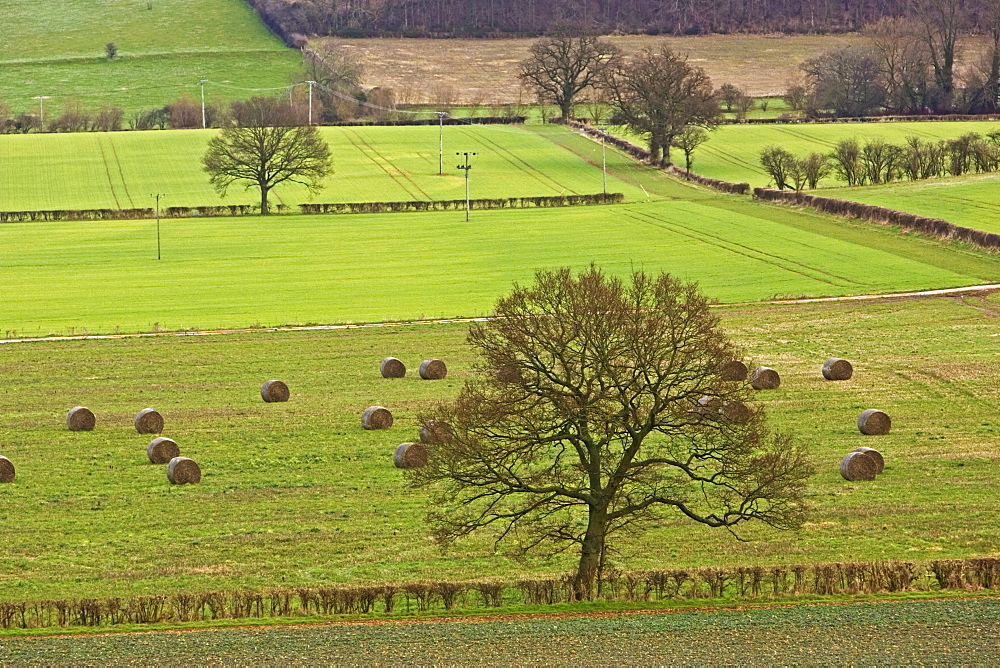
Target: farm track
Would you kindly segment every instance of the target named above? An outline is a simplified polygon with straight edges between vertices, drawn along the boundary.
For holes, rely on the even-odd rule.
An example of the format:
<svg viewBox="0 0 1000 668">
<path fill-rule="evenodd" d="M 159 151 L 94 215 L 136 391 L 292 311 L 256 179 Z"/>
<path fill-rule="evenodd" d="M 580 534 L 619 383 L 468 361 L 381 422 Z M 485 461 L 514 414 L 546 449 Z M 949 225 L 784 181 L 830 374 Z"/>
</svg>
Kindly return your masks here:
<svg viewBox="0 0 1000 668">
<path fill-rule="evenodd" d="M 709 144 L 702 145 L 702 150 L 713 155 L 722 160 L 732 165 L 750 170 L 761 175 L 765 175 L 761 167 L 743 159 L 732 155 L 721 150 Z"/>
<path fill-rule="evenodd" d="M 665 221 L 650 214 L 639 212 L 633 212 L 629 217 L 638 222 L 646 222 L 678 234 L 757 261 L 762 261 L 790 272 L 835 286 L 840 287 L 847 285 L 859 285 L 856 281 L 820 270 L 805 264 L 786 259 L 737 242 L 729 241 L 720 236 L 671 225 Z M 784 264 L 801 267 L 801 269 L 795 269 Z"/>
<path fill-rule="evenodd" d="M 128 199 L 131 208 L 135 208 L 135 203 L 129 191 L 127 183 L 119 156 L 113 140 L 110 133 L 107 136 L 108 143 L 111 149 L 114 160 L 118 170 L 119 175 L 125 195 Z"/>
<path fill-rule="evenodd" d="M 396 166 L 391 160 L 387 158 L 366 140 L 356 130 L 352 130 L 360 142 L 376 156 L 386 164 L 387 164 L 400 176 L 413 186 L 422 196 L 428 200 L 434 199 L 428 193 L 424 191 L 416 181 L 405 171 Z"/>
<path fill-rule="evenodd" d="M 188 331 L 59 336 L 23 338 L 0 339 L 1 344 L 59 341 L 110 340 L 160 337 L 213 336 L 270 332 L 323 331 L 433 325 L 442 325 L 481 322 L 489 321 L 489 317 L 443 319 L 351 324 L 269 327 Z M 729 308 L 752 307 L 746 310 L 729 312 L 730 315 L 751 315 L 761 309 L 773 306 L 800 305 L 846 302 L 863 303 L 867 302 L 888 303 L 970 294 L 980 296 L 1000 292 L 1000 284 L 981 285 L 911 292 L 776 300 L 757 302 L 746 302 L 726 304 L 712 304 L 711 308 Z"/>
<path fill-rule="evenodd" d="M 477 138 L 478 140 L 488 144 L 494 148 L 499 156 L 516 169 L 536 180 L 544 186 L 550 188 L 561 189 L 560 194 L 567 192 L 574 194 L 580 194 L 579 192 L 571 188 L 565 186 L 549 176 L 502 145 L 492 140 L 485 133 Z"/>
<path fill-rule="evenodd" d="M 115 202 L 116 208 L 120 209 L 122 208 L 114 185 L 110 167 L 103 144 L 102 140 L 100 136 L 96 136 L 96 140 L 105 170 L 105 174 L 107 179 L 112 196 Z"/>
</svg>

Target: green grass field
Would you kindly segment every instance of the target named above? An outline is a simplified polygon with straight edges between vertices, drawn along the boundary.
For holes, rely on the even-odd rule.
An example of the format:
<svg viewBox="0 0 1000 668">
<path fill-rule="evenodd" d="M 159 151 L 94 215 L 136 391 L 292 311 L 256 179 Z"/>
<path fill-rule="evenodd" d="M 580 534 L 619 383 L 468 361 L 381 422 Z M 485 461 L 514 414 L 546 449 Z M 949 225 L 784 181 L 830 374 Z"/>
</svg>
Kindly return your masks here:
<svg viewBox="0 0 1000 668">
<path fill-rule="evenodd" d="M 251 92 L 241 89 L 286 87 L 299 67 L 300 57 L 269 32 L 246 3 L 239 0 L 129 0 L 96 3 L 74 0 L 60 1 L 58 10 L 42 9 L 27 0 L 0 0 L 0 13 L 4 18 L 4 29 L 0 39 L 0 65 L 5 73 L 0 84 L 0 98 L 16 111 L 39 111 L 39 102 L 33 97 L 47 94 L 45 116 L 53 117 L 68 97 L 78 97 L 89 110 L 106 105 L 118 106 L 126 110 L 126 120 L 136 113 L 165 105 L 184 93 L 199 94 L 198 77 L 205 77 L 214 83 L 206 87 L 206 96 L 227 99 L 247 97 Z M 105 57 L 105 45 L 110 41 L 118 46 L 118 58 L 110 63 Z"/>
<path fill-rule="evenodd" d="M 390 460 L 395 445 L 416 437 L 416 414 L 430 402 L 454 396 L 472 365 L 460 324 L 391 328 L 11 344 L 0 345 L 0 451 L 17 465 L 18 481 L 0 487 L 0 576 L 6 600 L 320 585 L 326 583 L 452 579 L 557 572 L 571 567 L 572 557 L 522 563 L 509 560 L 482 537 L 443 554 L 429 540 L 421 518 L 426 508 L 423 493 L 409 490 Z M 808 524 L 797 534 L 747 527 L 747 543 L 680 518 L 669 518 L 645 535 L 620 543 L 612 561 L 616 567 L 646 568 L 894 559 L 920 560 L 996 554 L 998 423 L 994 409 L 1000 380 L 996 327 L 1000 298 L 891 302 L 725 308 L 722 323 L 756 361 L 780 370 L 782 388 L 758 395 L 777 429 L 790 431 L 808 447 L 817 470 L 807 493 L 812 509 Z M 165 433 L 203 467 L 202 484 L 175 489 L 167 483 L 163 466 L 149 465 L 144 452 L 150 438 L 134 433 L 133 414 L 149 405 L 166 417 Z M 874 482 L 846 483 L 836 470 L 842 456 L 859 445 L 874 445 L 887 457 L 887 470 Z M 893 433 L 884 437 L 863 437 L 854 425 L 859 412 L 875 406 L 893 416 Z M 365 406 L 389 406 L 397 420 L 391 431 L 367 432 L 358 423 Z M 829 356 L 844 356 L 855 363 L 855 378 L 839 384 L 822 380 L 819 367 Z M 95 432 L 67 432 L 64 413 L 74 405 L 88 405 L 99 417 Z M 287 381 L 293 396 L 287 404 L 263 404 L 257 394 L 261 383 L 273 377 Z M 448 362 L 449 378 L 432 384 L 415 377 L 417 363 L 433 355 Z M 390 382 L 378 376 L 378 361 L 389 354 L 401 358 L 411 370 L 405 379 Z"/>
<path fill-rule="evenodd" d="M 474 623 L 441 623 L 223 630 L 194 633 L 139 634 L 65 638 L 0 639 L 5 662 L 56 665 L 97 665 L 187 663 L 195 657 L 202 666 L 260 663 L 354 665 L 531 665 L 567 666 L 604 665 L 613 655 L 615 663 L 630 665 L 756 665 L 795 664 L 824 665 L 892 665 L 936 663 L 986 666 L 994 662 L 1000 635 L 997 600 L 981 600 L 890 603 L 784 609 L 626 616 L 607 619 L 512 619 Z"/>
</svg>

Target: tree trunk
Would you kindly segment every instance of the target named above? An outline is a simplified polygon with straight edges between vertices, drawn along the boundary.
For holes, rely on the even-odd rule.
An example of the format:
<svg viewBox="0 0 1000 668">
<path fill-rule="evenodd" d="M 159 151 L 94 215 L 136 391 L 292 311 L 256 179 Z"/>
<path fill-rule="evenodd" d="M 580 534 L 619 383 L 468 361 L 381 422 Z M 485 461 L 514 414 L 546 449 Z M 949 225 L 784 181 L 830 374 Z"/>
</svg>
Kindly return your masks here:
<svg viewBox="0 0 1000 668">
<path fill-rule="evenodd" d="M 269 188 L 264 184 L 260 184 L 261 200 L 261 215 L 269 215 L 268 206 L 268 196 Z"/>
<path fill-rule="evenodd" d="M 562 100 L 559 104 L 563 122 L 571 120 L 572 108 L 571 98 L 567 98 Z"/>
<path fill-rule="evenodd" d="M 581 555 L 573 585 L 575 600 L 592 600 L 594 595 L 594 585 L 599 572 L 605 545 L 608 517 L 605 509 L 591 506 L 589 512 L 588 526 L 582 546 Z"/>
</svg>

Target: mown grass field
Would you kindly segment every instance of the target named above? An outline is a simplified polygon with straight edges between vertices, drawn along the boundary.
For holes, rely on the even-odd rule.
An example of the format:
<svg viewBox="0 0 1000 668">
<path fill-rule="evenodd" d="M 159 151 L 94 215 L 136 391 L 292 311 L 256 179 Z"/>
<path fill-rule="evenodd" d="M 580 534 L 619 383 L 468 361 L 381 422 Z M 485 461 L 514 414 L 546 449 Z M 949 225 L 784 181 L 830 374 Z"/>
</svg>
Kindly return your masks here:
<svg viewBox="0 0 1000 668">
<path fill-rule="evenodd" d="M 847 664 L 890 665 L 934 663 L 984 665 L 992 664 L 1000 637 L 997 600 L 895 603 L 619 617 L 607 619 L 512 619 L 474 623 L 332 626 L 64 638 L 0 639 L 4 663 L 36 662 L 51 665 L 79 665 L 188 662 L 195 656 L 200 665 L 223 665 L 267 662 L 381 665 L 443 664 L 450 665 L 541 665 L 568 666 L 605 664 L 612 655 L 616 663 L 631 665 L 782 664 L 839 665 Z"/>
<path fill-rule="evenodd" d="M 269 32 L 246 3 L 239 0 L 131 0 L 97 3 L 74 0 L 60 2 L 58 8 L 40 9 L 37 4 L 26 0 L 1 0 L 0 13 L 5 19 L 0 42 L 0 65 L 5 73 L 0 84 L 0 98 L 16 111 L 38 112 L 39 102 L 32 97 L 47 94 L 45 117 L 57 114 L 68 97 L 77 97 L 91 110 L 108 104 L 124 108 L 127 120 L 132 114 L 165 105 L 186 92 L 197 97 L 199 76 L 216 83 L 206 87 L 206 96 L 227 99 L 246 97 L 250 92 L 233 88 L 269 88 L 289 85 L 299 67 L 300 57 Z M 110 41 L 118 46 L 118 58 L 110 62 L 105 57 L 105 45 Z"/>
<path fill-rule="evenodd" d="M 423 523 L 425 493 L 409 489 L 390 459 L 396 444 L 416 438 L 418 412 L 433 401 L 453 397 L 472 367 L 462 324 L 408 327 L 113 340 L 57 341 L 0 345 L 0 451 L 18 466 L 16 483 L 0 486 L 0 577 L 5 601 L 302 586 L 327 584 L 469 578 L 559 572 L 572 566 L 572 556 L 524 563 L 509 560 L 485 535 L 444 554 L 431 543 Z M 647 534 L 619 543 L 611 562 L 620 569 L 892 559 L 921 560 L 996 554 L 1000 549 L 995 528 L 1000 427 L 995 410 L 1000 382 L 996 328 L 1000 297 L 723 308 L 723 324 L 754 360 L 780 370 L 782 388 L 758 395 L 777 429 L 790 431 L 808 446 L 817 471 L 809 486 L 811 517 L 798 534 L 747 526 L 746 543 L 678 517 L 667 518 Z M 179 488 L 168 485 L 163 467 L 147 463 L 145 449 L 151 437 L 135 434 L 131 417 L 149 405 L 162 411 L 168 436 L 203 467 L 202 484 Z M 836 469 L 845 452 L 871 444 L 886 455 L 887 470 L 874 482 L 845 483 Z M 876 406 L 893 417 L 893 433 L 876 438 L 859 435 L 855 422 L 860 411 Z M 391 408 L 397 421 L 388 432 L 364 432 L 359 422 L 362 409 L 375 404 Z M 822 380 L 819 367 L 829 356 L 844 356 L 855 363 L 855 378 L 839 384 Z M 68 432 L 63 423 L 67 409 L 87 404 L 99 417 L 95 432 Z M 262 404 L 257 390 L 270 377 L 286 380 L 293 395 L 287 404 Z M 433 356 L 447 361 L 450 376 L 439 383 L 419 380 L 414 371 L 420 361 Z M 384 380 L 378 374 L 378 361 L 389 354 L 404 360 L 411 372 L 401 381 Z"/>
</svg>

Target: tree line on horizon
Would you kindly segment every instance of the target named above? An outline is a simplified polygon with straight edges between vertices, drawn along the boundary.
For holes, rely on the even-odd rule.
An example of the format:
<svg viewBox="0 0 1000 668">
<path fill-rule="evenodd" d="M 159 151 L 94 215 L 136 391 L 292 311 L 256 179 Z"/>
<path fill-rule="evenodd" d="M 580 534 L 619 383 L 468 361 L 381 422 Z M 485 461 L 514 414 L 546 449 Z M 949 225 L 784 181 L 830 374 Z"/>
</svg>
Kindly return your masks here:
<svg viewBox="0 0 1000 668">
<path fill-rule="evenodd" d="M 961 10 L 968 29 L 979 32 L 981 20 L 995 4 L 994 0 L 788 0 L 580 0 L 298 0 L 247 0 L 270 28 L 292 45 L 304 35 L 325 35 L 345 37 L 401 36 L 414 37 L 475 37 L 540 36 L 567 20 L 599 33 L 686 35 L 721 33 L 839 33 L 856 31 L 882 18 L 907 16 L 926 4 L 952 5 Z"/>
</svg>

